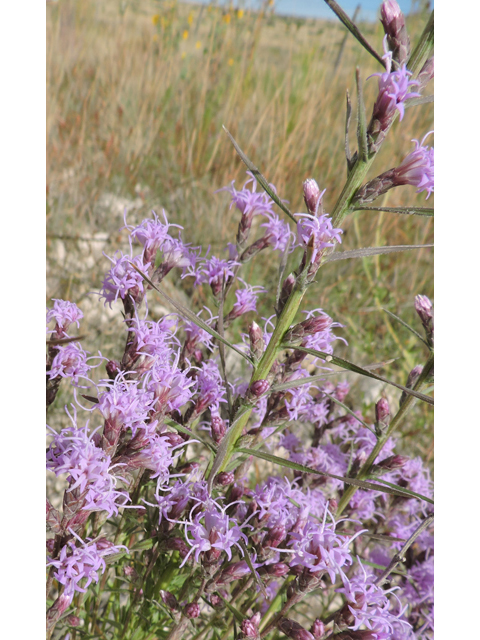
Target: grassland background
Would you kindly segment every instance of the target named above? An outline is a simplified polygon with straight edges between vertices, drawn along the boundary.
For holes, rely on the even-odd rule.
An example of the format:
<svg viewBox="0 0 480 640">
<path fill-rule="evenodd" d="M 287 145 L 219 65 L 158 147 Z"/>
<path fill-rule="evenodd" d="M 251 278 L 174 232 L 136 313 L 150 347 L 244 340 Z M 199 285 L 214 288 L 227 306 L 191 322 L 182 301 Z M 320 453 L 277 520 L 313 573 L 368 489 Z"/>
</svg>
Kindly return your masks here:
<svg viewBox="0 0 480 640">
<path fill-rule="evenodd" d="M 118 358 L 124 345 L 120 310 L 109 311 L 91 292 L 97 291 L 109 263 L 101 254 L 128 249 L 125 233 L 119 233 L 126 206 L 129 223 L 139 223 L 152 210 L 168 212 L 169 221 L 185 226 L 184 239 L 222 255 L 223 248 L 234 236 L 239 217 L 229 207 L 228 194 L 212 192 L 234 180 L 237 187 L 243 184 L 246 170 L 221 127 L 225 125 L 294 211 L 303 211 L 302 180 L 312 176 L 327 191 L 324 200 L 326 211 L 331 210 L 347 176 L 344 152 L 345 92 L 348 88 L 355 108 L 354 85 L 355 66 L 359 66 L 364 79 L 381 68 L 363 49 L 338 22 L 285 18 L 273 15 L 271 6 L 261 13 L 182 4 L 173 1 L 62 0 L 47 7 L 47 298 L 73 299 L 86 313 L 82 328 L 85 349 Z M 306 296 L 304 308 L 322 308 L 343 325 L 349 347 L 338 346 L 336 353 L 361 365 L 396 358 L 382 373 L 403 384 L 410 369 L 424 360 L 423 348 L 402 326 L 393 324 L 380 308 L 387 308 L 418 328 L 412 301 L 417 292 L 433 297 L 433 252 L 429 249 L 353 261 L 347 260 L 325 266 Z M 433 219 L 373 212 L 358 212 L 345 220 L 342 250 L 389 244 L 423 244 L 433 242 Z M 408 109 L 402 123 L 397 122 L 372 168 L 371 177 L 397 164 L 412 148 L 411 138 L 420 138 L 434 126 L 432 104 Z M 430 410 L 419 403 L 405 427 L 404 449 L 430 460 L 433 450 Z M 278 264 L 261 253 L 243 272 L 247 281 L 275 290 Z M 209 302 L 207 294 L 172 272 L 164 284 L 193 309 Z M 379 386 L 368 387 L 349 373 L 355 410 L 383 392 L 398 402 L 398 394 Z M 408 186 L 391 191 L 379 205 L 425 205 L 424 197 Z M 376 50 L 381 50 L 382 30 L 380 22 L 359 25 Z M 407 21 L 411 39 L 415 42 L 427 18 L 416 15 Z M 365 101 L 370 112 L 378 84 L 373 78 L 365 83 Z M 262 315 L 272 314 L 271 296 L 262 301 Z M 61 393 L 51 413 L 61 412 L 64 397 Z M 162 313 L 161 305 L 152 305 L 154 316 Z M 355 146 L 353 125 L 350 145 Z"/>
</svg>

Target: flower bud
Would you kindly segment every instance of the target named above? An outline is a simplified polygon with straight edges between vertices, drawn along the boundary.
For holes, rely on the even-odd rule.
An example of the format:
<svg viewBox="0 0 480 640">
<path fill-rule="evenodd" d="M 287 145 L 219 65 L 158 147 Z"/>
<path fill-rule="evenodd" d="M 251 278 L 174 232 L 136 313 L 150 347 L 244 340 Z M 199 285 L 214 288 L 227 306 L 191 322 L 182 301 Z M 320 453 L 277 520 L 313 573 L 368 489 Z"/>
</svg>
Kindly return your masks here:
<svg viewBox="0 0 480 640">
<path fill-rule="evenodd" d="M 190 619 L 199 617 L 200 613 L 200 608 L 198 604 L 196 603 L 190 603 L 186 605 L 185 606 L 183 610 L 183 611 L 186 617 Z"/>
<path fill-rule="evenodd" d="M 109 360 L 106 365 L 106 371 L 109 378 L 109 379 L 114 380 L 120 371 L 120 366 L 118 362 L 114 360 Z"/>
<path fill-rule="evenodd" d="M 375 428 L 377 435 L 381 435 L 382 432 L 386 430 L 391 420 L 389 404 L 386 398 L 382 398 L 376 403 L 375 410 Z"/>
<path fill-rule="evenodd" d="M 281 542 L 285 539 L 286 535 L 286 530 L 285 525 L 281 524 L 273 527 L 269 530 L 263 540 L 262 545 L 265 548 L 274 547 L 272 548 L 277 548 Z"/>
<path fill-rule="evenodd" d="M 316 640 L 320 640 L 325 633 L 325 626 L 323 622 L 319 619 L 317 618 L 312 625 L 310 631 Z"/>
<path fill-rule="evenodd" d="M 215 476 L 215 484 L 219 485 L 220 486 L 226 486 L 233 483 L 235 479 L 235 477 L 234 472 L 221 472 Z"/>
<path fill-rule="evenodd" d="M 386 458 L 379 462 L 377 466 L 381 469 L 391 471 L 401 468 L 409 461 L 409 458 L 404 456 L 398 455 L 393 455 Z"/>
<path fill-rule="evenodd" d="M 320 205 L 322 196 L 324 192 L 320 192 L 318 185 L 314 179 L 306 179 L 303 184 L 304 200 L 309 214 L 316 215 Z"/>
<path fill-rule="evenodd" d="M 405 19 L 396 0 L 385 0 L 381 6 L 381 21 L 386 35 L 389 50 L 392 51 L 392 58 L 400 65 L 406 62 L 410 49 L 410 44 L 405 23 Z"/>
<path fill-rule="evenodd" d="M 250 640 L 257 640 L 259 637 L 259 626 L 261 618 L 261 615 L 258 611 L 255 615 L 248 619 L 243 620 L 241 624 L 241 632 L 244 636 Z"/>
<path fill-rule="evenodd" d="M 278 307 L 276 310 L 277 316 L 279 316 L 283 310 L 284 307 L 292 291 L 295 284 L 295 278 L 293 274 L 289 274 L 283 283 L 278 302 Z"/>
<path fill-rule="evenodd" d="M 164 604 L 168 607 L 173 610 L 178 610 L 179 606 L 179 604 L 175 595 L 168 591 L 162 590 L 160 590 L 160 596 Z"/>
<path fill-rule="evenodd" d="M 267 565 L 263 568 L 268 574 L 278 578 L 283 576 L 289 573 L 290 569 L 288 565 L 282 562 L 278 562 L 270 565 Z"/>
<path fill-rule="evenodd" d="M 417 365 L 411 370 L 409 374 L 405 385 L 408 389 L 412 389 L 415 385 L 423 370 L 423 366 Z M 406 399 L 408 395 L 406 392 L 403 392 L 400 399 L 399 405 L 402 406 Z"/>
<path fill-rule="evenodd" d="M 270 383 L 265 379 L 261 379 L 256 381 L 251 384 L 247 392 L 246 396 L 247 400 L 255 400 L 259 398 L 263 395 L 268 391 L 270 387 Z"/>
<path fill-rule="evenodd" d="M 50 555 L 53 553 L 55 546 L 55 538 L 51 538 L 46 541 L 46 546 L 47 550 Z"/>
<path fill-rule="evenodd" d="M 433 346 L 434 338 L 434 322 L 433 307 L 429 298 L 424 295 L 416 295 L 414 304 L 416 311 L 420 318 L 426 333 L 427 340 L 430 346 Z"/>
<path fill-rule="evenodd" d="M 80 626 L 81 622 L 81 620 L 78 616 L 72 615 L 71 615 L 67 617 L 67 622 L 70 626 L 75 627 L 76 627 Z"/>
<path fill-rule="evenodd" d="M 254 320 L 249 327 L 249 332 L 250 348 L 253 355 L 256 359 L 260 359 L 263 354 L 265 345 L 262 329 L 259 326 Z"/>
<path fill-rule="evenodd" d="M 211 432 L 212 438 L 218 445 L 224 436 L 226 431 L 226 426 L 224 422 L 220 417 L 214 415 L 211 419 Z"/>
<path fill-rule="evenodd" d="M 417 81 L 419 82 L 419 91 L 422 91 L 428 83 L 434 76 L 434 58 L 433 56 L 427 60 L 419 73 L 417 77 Z"/>
<path fill-rule="evenodd" d="M 189 551 L 189 548 L 185 542 L 180 538 L 169 538 L 166 542 L 167 549 L 172 550 L 178 551 L 181 557 L 185 558 Z"/>
<path fill-rule="evenodd" d="M 278 627 L 285 635 L 293 640 L 315 640 L 314 636 L 308 631 L 299 624 L 292 620 L 287 618 L 283 618 L 278 625 Z"/>
<path fill-rule="evenodd" d="M 250 573 L 250 569 L 245 561 L 241 561 L 232 563 L 229 567 L 222 571 L 217 583 L 223 585 L 242 578 Z"/>
</svg>

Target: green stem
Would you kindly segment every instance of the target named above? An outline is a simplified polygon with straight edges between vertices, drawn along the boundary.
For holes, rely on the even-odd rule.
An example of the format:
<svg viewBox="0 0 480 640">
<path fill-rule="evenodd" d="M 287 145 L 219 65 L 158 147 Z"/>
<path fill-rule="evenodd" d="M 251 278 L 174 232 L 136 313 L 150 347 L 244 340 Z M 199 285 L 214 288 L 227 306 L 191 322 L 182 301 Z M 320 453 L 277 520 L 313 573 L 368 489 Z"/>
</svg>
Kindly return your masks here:
<svg viewBox="0 0 480 640">
<path fill-rule="evenodd" d="M 356 476 L 357 480 L 363 480 L 367 479 L 378 455 L 391 435 L 397 428 L 415 401 L 415 396 L 408 395 L 391 422 L 387 430 L 378 438 L 377 442 L 368 458 Z M 414 390 L 420 390 L 433 368 L 434 364 L 434 355 L 432 351 L 414 388 Z M 349 485 L 345 491 L 338 505 L 336 516 L 340 516 L 357 490 L 357 486 Z"/>
</svg>

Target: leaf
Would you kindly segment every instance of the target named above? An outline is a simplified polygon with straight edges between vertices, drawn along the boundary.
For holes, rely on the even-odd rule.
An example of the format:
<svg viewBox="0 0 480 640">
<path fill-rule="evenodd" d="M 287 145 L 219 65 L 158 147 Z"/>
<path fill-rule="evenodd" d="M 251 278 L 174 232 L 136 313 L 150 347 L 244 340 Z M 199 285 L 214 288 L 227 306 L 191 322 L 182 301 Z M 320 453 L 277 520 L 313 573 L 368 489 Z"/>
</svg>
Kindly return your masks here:
<svg viewBox="0 0 480 640">
<path fill-rule="evenodd" d="M 376 374 L 372 373 L 365 368 L 360 367 L 348 361 L 317 350 L 299 346 L 291 345 L 282 345 L 286 348 L 296 349 L 309 354 L 320 358 L 328 362 L 364 376 L 372 378 L 394 386 L 408 394 L 413 396 L 429 404 L 434 405 L 434 399 L 424 394 L 405 387 Z"/>
<path fill-rule="evenodd" d="M 375 478 L 375 481 L 378 482 L 385 484 L 385 485 L 393 488 L 397 488 L 398 487 L 405 493 L 411 495 L 409 496 L 413 497 L 432 503 L 430 504 L 434 504 L 433 500 L 427 497 L 402 487 L 399 487 L 400 486 L 386 481 L 381 478 Z"/>
<path fill-rule="evenodd" d="M 338 4 L 333 0 L 325 0 L 326 4 L 330 7 L 340 20 L 364 48 L 385 68 L 385 62 L 379 54 L 372 47 L 361 33 L 358 28 Z"/>
<path fill-rule="evenodd" d="M 359 69 L 357 66 L 356 73 L 357 103 L 357 140 L 359 156 L 361 161 L 366 162 L 368 158 L 367 126 L 365 108 L 363 97 L 363 93 Z"/>
<path fill-rule="evenodd" d="M 255 177 L 258 182 L 274 202 L 297 224 L 297 221 L 291 212 L 272 189 L 266 179 L 259 170 L 247 157 L 243 152 L 233 137 L 223 124 L 222 126 L 229 137 L 235 149 L 242 160 L 249 170 Z"/>
<path fill-rule="evenodd" d="M 130 264 L 145 280 L 149 285 L 157 291 L 184 316 L 191 321 L 221 342 L 238 353 L 247 360 L 250 364 L 254 364 L 250 357 L 224 338 L 207 324 L 200 318 L 188 309 L 179 303 L 175 301 L 163 291 L 158 288 L 146 275 L 131 262 Z"/>
<path fill-rule="evenodd" d="M 164 419 L 164 423 L 180 432 L 190 436 L 202 443 L 206 447 L 216 454 L 216 448 L 210 443 L 199 436 L 191 430 L 184 426 L 169 418 Z"/>
<path fill-rule="evenodd" d="M 382 308 L 382 310 L 395 319 L 399 322 L 413 334 L 417 337 L 429 348 L 430 348 L 428 344 L 424 338 L 420 334 L 401 318 L 386 309 Z"/>
<path fill-rule="evenodd" d="M 86 336 L 85 334 L 83 335 L 76 336 L 65 338 L 46 340 L 46 344 L 50 346 L 57 346 L 66 344 L 70 343 L 84 339 Z"/>
<path fill-rule="evenodd" d="M 276 392 L 298 387 L 311 382 L 321 382 L 326 377 L 343 373 L 346 371 L 328 371 L 323 374 L 306 378 L 302 378 L 283 383 L 279 383 L 271 387 L 271 392 Z M 381 362 L 364 366 L 364 370 L 370 371 L 381 368 L 394 362 L 396 358 Z"/>
<path fill-rule="evenodd" d="M 266 600 L 268 600 L 268 596 L 263 582 L 259 577 L 253 566 L 253 564 L 248 550 L 244 541 L 240 538 L 239 543 L 245 555 L 245 558 L 248 566 L 256 583 L 259 587 L 262 593 Z"/>
<path fill-rule="evenodd" d="M 434 215 L 434 209 L 426 207 L 388 207 L 368 206 L 364 206 L 360 205 L 355 207 L 355 210 L 370 211 L 382 211 L 401 214 L 406 215 L 415 215 L 433 217 Z"/>
<path fill-rule="evenodd" d="M 429 95 L 427 96 L 423 96 L 416 98 L 412 98 L 405 101 L 404 104 L 405 108 L 434 102 L 434 95 Z"/>
<path fill-rule="evenodd" d="M 264 452 L 251 449 L 238 448 L 234 451 L 241 453 L 247 453 L 256 457 L 305 473 L 310 473 L 315 475 L 324 476 L 339 480 L 345 483 L 369 490 L 373 490 L 382 492 L 401 497 L 412 497 L 413 492 L 408 491 L 403 488 L 392 485 L 395 489 L 388 486 L 383 486 L 375 483 L 349 478 L 315 470 L 303 465 Z M 431 499 L 419 494 L 414 494 L 418 499 L 434 504 Z"/>
<path fill-rule="evenodd" d="M 332 253 L 329 257 L 326 258 L 325 263 L 335 261 L 355 258 L 359 258 L 405 251 L 416 249 L 430 248 L 434 246 L 433 244 L 428 244 L 424 245 L 402 245 L 378 247 L 372 247 L 359 249 L 348 251 Z"/>
<path fill-rule="evenodd" d="M 215 593 L 219 596 L 226 606 L 234 616 L 237 621 L 241 623 L 242 623 L 245 617 L 244 615 L 243 615 L 232 605 L 223 597 L 220 591 L 216 591 Z"/>
</svg>

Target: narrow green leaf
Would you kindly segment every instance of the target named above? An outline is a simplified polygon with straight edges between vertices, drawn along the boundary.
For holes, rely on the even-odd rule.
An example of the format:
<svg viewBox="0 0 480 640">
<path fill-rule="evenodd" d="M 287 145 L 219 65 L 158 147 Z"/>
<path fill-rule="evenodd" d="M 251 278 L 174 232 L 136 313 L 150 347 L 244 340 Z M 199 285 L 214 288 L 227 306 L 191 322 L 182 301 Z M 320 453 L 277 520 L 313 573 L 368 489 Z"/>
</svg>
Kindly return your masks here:
<svg viewBox="0 0 480 640">
<path fill-rule="evenodd" d="M 297 222 L 290 210 L 286 206 L 279 198 L 277 194 L 273 191 L 265 177 L 261 173 L 257 167 L 253 164 L 243 152 L 233 137 L 223 124 L 222 126 L 229 137 L 235 149 L 242 160 L 249 170 L 255 177 L 258 182 L 270 197 L 296 224 Z"/>
<path fill-rule="evenodd" d="M 250 357 L 224 338 L 216 331 L 213 329 L 200 318 L 184 306 L 174 300 L 163 291 L 158 288 L 146 275 L 131 262 L 130 261 L 131 266 L 143 277 L 148 284 L 158 292 L 185 317 L 191 321 L 221 342 L 239 354 L 251 364 L 254 364 Z"/>
<path fill-rule="evenodd" d="M 234 616 L 237 621 L 241 623 L 245 618 L 245 616 L 243 615 L 232 605 L 223 597 L 220 591 L 216 591 L 215 593 L 219 596 L 226 606 Z"/>
<path fill-rule="evenodd" d="M 286 348 L 296 349 L 309 354 L 320 358 L 328 362 L 364 376 L 372 378 L 393 386 L 429 404 L 433 405 L 435 401 L 431 397 L 403 386 L 371 372 L 365 368 L 360 367 L 348 361 L 317 350 L 299 346 L 291 345 L 282 345 Z"/>
<path fill-rule="evenodd" d="M 413 498 L 417 498 L 430 503 L 434 504 L 433 500 L 427 497 L 402 487 L 393 483 L 388 482 L 380 478 L 375 478 L 375 482 L 379 482 L 389 487 L 394 488 L 399 488 L 405 493 L 409 495 Z"/>
<path fill-rule="evenodd" d="M 429 346 L 425 339 L 418 332 L 402 319 L 393 313 L 388 310 L 384 308 L 382 308 L 382 310 L 399 322 L 406 328 L 414 335 L 420 339 L 428 348 Z"/>
<path fill-rule="evenodd" d="M 362 161 L 366 162 L 368 158 L 367 125 L 365 107 L 363 97 L 363 91 L 361 81 L 359 68 L 357 66 L 356 73 L 357 103 L 357 140 L 359 156 Z"/>
<path fill-rule="evenodd" d="M 406 215 L 417 215 L 421 216 L 434 217 L 434 209 L 426 207 L 389 207 L 367 206 L 359 205 L 355 207 L 355 210 L 362 211 L 381 211 L 401 214 Z"/>
<path fill-rule="evenodd" d="M 417 98 L 413 98 L 409 99 L 404 102 L 405 108 L 434 102 L 434 95 L 429 95 L 427 96 L 422 96 Z"/>
<path fill-rule="evenodd" d="M 423 245 L 399 245 L 395 246 L 373 247 L 358 249 L 350 251 L 339 252 L 333 253 L 326 258 L 325 263 L 335 261 L 355 258 L 359 258 L 405 251 L 416 249 L 430 248 L 434 246 L 433 244 L 427 244 Z"/>
<path fill-rule="evenodd" d="M 364 48 L 385 68 L 385 62 L 382 58 L 368 42 L 364 36 L 361 33 L 358 28 L 338 4 L 333 0 L 325 0 L 326 4 L 330 7 L 340 20 Z"/>
<path fill-rule="evenodd" d="M 68 344 L 73 342 L 83 340 L 86 336 L 86 334 L 82 335 L 65 338 L 55 339 L 46 340 L 46 344 L 50 346 L 56 346 Z"/>
<path fill-rule="evenodd" d="M 166 418 L 164 421 L 167 425 L 172 427 L 178 431 L 195 439 L 202 443 L 206 447 L 211 450 L 215 455 L 216 449 L 214 445 L 201 437 L 196 433 L 184 426 L 169 418 Z"/>
<path fill-rule="evenodd" d="M 268 600 L 268 595 L 266 591 L 265 587 L 262 581 L 257 574 L 255 570 L 248 550 L 244 541 L 240 538 L 239 543 L 244 553 L 245 559 L 254 579 L 255 582 L 259 587 L 264 597 Z"/>
<path fill-rule="evenodd" d="M 265 452 L 251 449 L 238 448 L 234 451 L 241 453 L 246 453 L 273 463 L 305 473 L 310 473 L 316 475 L 330 477 L 351 485 L 369 490 L 373 490 L 382 492 L 401 497 L 415 497 L 421 500 L 434 504 L 431 499 L 419 494 L 412 495 L 414 492 L 407 491 L 402 487 L 392 486 L 384 486 L 375 483 L 349 478 L 315 470 L 303 465 L 279 457 Z"/>
</svg>

